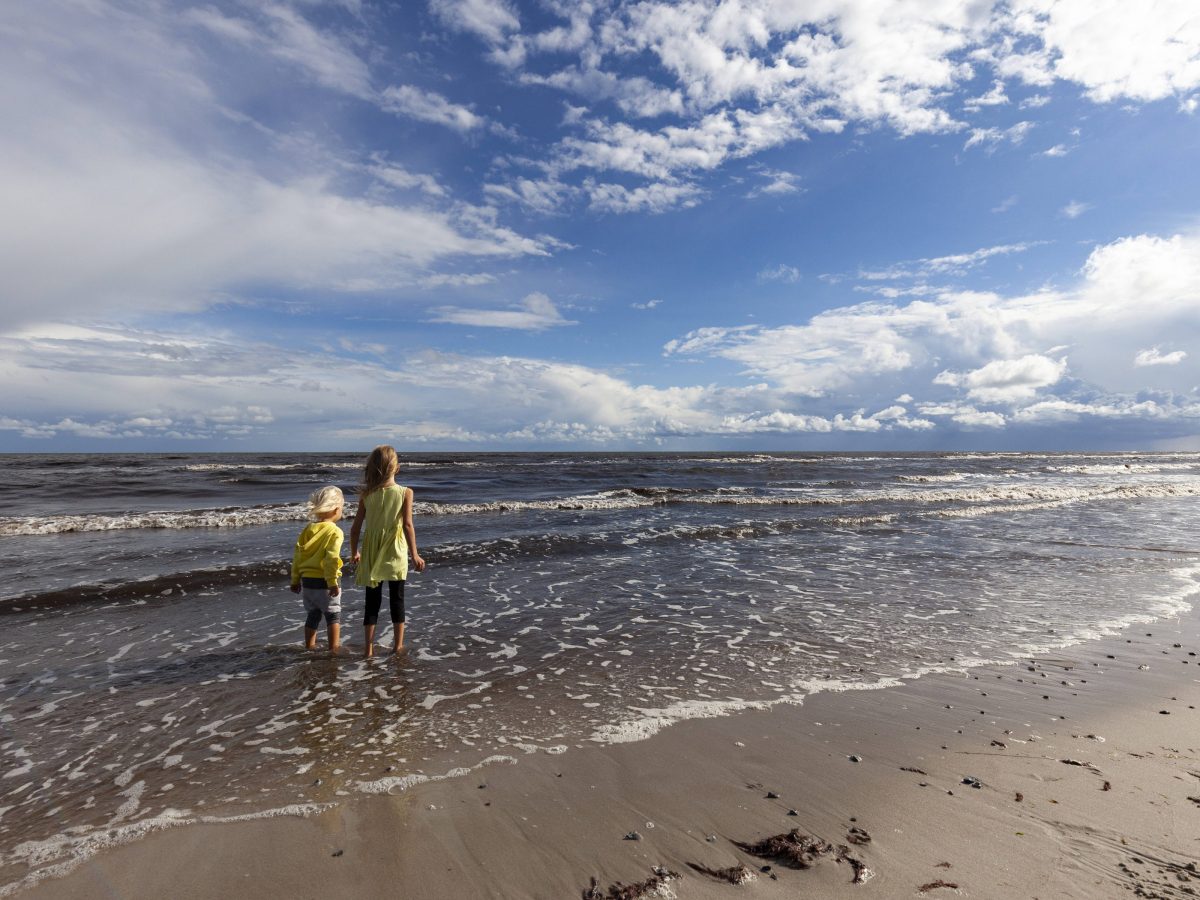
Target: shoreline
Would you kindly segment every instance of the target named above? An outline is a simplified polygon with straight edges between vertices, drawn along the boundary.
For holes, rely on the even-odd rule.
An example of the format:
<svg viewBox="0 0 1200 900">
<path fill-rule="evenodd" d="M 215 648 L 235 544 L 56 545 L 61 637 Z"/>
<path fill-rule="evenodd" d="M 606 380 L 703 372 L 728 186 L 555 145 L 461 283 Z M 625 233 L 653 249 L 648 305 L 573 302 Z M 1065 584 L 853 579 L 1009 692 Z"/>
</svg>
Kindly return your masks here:
<svg viewBox="0 0 1200 900">
<path fill-rule="evenodd" d="M 458 777 L 421 782 L 393 796 L 354 797 L 315 815 L 171 827 L 96 854 L 63 875 L 14 892 L 19 897 L 198 897 L 293 891 L 303 896 L 394 887 L 423 898 L 580 896 L 595 876 L 600 888 L 650 879 L 656 865 L 684 876 L 668 886 L 679 898 L 735 897 L 738 889 L 691 868 L 744 865 L 758 877 L 740 890 L 764 897 L 792 896 L 801 889 L 825 896 L 1117 897 L 1140 888 L 1143 896 L 1200 897 L 1200 656 L 1200 610 L 1189 611 L 1012 665 L 984 665 L 955 674 L 933 674 L 878 690 L 817 693 L 798 704 L 677 722 L 644 740 L 524 756 L 517 765 L 490 765 Z M 752 843 L 794 828 L 846 849 L 875 876 L 854 885 L 852 866 L 824 853 L 805 871 L 750 855 L 732 842 Z M 851 827 L 866 830 L 870 842 L 850 843 Z"/>
</svg>

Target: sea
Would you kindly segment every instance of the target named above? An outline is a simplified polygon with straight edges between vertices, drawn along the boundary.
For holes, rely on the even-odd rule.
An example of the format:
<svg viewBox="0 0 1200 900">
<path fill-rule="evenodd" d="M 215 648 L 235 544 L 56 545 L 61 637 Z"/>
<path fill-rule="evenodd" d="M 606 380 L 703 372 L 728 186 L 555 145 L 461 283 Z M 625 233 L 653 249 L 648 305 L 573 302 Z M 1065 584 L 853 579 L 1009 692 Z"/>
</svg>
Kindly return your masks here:
<svg viewBox="0 0 1200 900">
<path fill-rule="evenodd" d="M 342 654 L 302 649 L 302 601 L 288 590 L 290 557 L 313 488 L 341 485 L 351 516 L 364 454 L 0 455 L 0 818 L 0 894 L 70 868 L 97 850 L 172 825 L 302 813 L 545 753 L 584 752 L 592 745 L 644 739 L 676 721 L 798 702 L 815 692 L 874 689 L 935 672 L 1016 661 L 1187 610 L 1200 589 L 1200 453 L 717 453 L 402 453 L 398 482 L 414 489 L 416 534 L 427 569 L 409 576 L 407 652 L 392 656 L 385 604 L 376 657 L 363 659 L 362 595 L 347 564 Z"/>
</svg>

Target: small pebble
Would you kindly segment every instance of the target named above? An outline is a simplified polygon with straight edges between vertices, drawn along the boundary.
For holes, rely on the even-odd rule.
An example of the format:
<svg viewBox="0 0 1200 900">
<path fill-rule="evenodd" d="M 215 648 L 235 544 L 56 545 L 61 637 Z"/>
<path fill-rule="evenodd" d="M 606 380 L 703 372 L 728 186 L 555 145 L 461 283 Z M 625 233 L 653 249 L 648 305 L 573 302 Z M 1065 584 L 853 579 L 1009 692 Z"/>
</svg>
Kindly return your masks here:
<svg viewBox="0 0 1200 900">
<path fill-rule="evenodd" d="M 793 809 L 789 809 L 786 814 L 788 816 L 797 816 L 798 814 L 797 810 Z"/>
<path fill-rule="evenodd" d="M 332 852 L 331 857 L 340 857 L 344 854 L 344 850 L 339 849 Z"/>
<path fill-rule="evenodd" d="M 854 763 L 858 763 L 862 761 L 862 757 L 855 755 L 849 755 L 848 760 Z"/>
<path fill-rule="evenodd" d="M 773 791 L 769 791 L 766 796 L 766 799 L 778 799 L 779 795 Z"/>
<path fill-rule="evenodd" d="M 643 839 L 639 832 L 635 831 L 631 831 L 624 836 L 624 840 L 633 841 L 639 841 Z"/>
</svg>

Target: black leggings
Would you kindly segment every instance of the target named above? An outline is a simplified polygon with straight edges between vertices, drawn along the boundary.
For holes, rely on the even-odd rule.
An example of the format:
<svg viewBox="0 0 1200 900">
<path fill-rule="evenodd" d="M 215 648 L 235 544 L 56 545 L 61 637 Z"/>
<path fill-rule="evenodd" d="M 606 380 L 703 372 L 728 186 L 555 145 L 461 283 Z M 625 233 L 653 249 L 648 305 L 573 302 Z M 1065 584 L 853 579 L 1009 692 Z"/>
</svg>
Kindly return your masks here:
<svg viewBox="0 0 1200 900">
<path fill-rule="evenodd" d="M 404 591 L 405 581 L 401 580 L 391 580 L 386 582 L 389 592 L 389 601 L 391 621 L 395 624 L 405 623 Z M 382 603 L 382 590 L 384 581 L 374 587 L 366 586 L 365 591 L 366 604 L 365 608 L 364 625 L 371 626 L 377 623 Z"/>
</svg>

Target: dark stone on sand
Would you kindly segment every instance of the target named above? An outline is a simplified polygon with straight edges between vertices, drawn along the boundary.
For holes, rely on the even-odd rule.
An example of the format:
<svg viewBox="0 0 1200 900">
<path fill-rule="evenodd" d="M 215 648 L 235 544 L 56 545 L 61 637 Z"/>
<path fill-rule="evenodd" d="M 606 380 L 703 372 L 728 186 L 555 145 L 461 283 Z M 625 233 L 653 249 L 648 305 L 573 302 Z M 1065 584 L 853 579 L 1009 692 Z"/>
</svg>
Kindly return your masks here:
<svg viewBox="0 0 1200 900">
<path fill-rule="evenodd" d="M 978 789 L 982 788 L 982 782 L 977 777 L 971 776 L 964 776 L 961 781 L 962 784 Z"/>
<path fill-rule="evenodd" d="M 798 814 L 797 810 L 793 809 L 789 809 L 786 814 L 788 816 L 797 816 Z"/>
<path fill-rule="evenodd" d="M 339 849 L 332 852 L 331 857 L 341 857 L 344 853 L 344 849 Z"/>
<path fill-rule="evenodd" d="M 769 791 L 766 795 L 766 799 L 779 799 L 779 795 L 773 791 Z"/>
<path fill-rule="evenodd" d="M 483 783 L 478 785 L 478 789 L 485 789 L 489 786 L 485 783 Z"/>
<path fill-rule="evenodd" d="M 862 757 L 855 755 L 851 755 L 847 757 L 849 761 L 854 763 L 858 763 L 862 761 Z"/>
<path fill-rule="evenodd" d="M 634 841 L 639 841 L 643 839 L 639 832 L 635 831 L 631 831 L 624 836 L 623 840 Z"/>
<path fill-rule="evenodd" d="M 1161 710 L 1160 709 L 1159 714 L 1164 715 L 1170 715 L 1170 712 L 1166 710 Z"/>
</svg>

